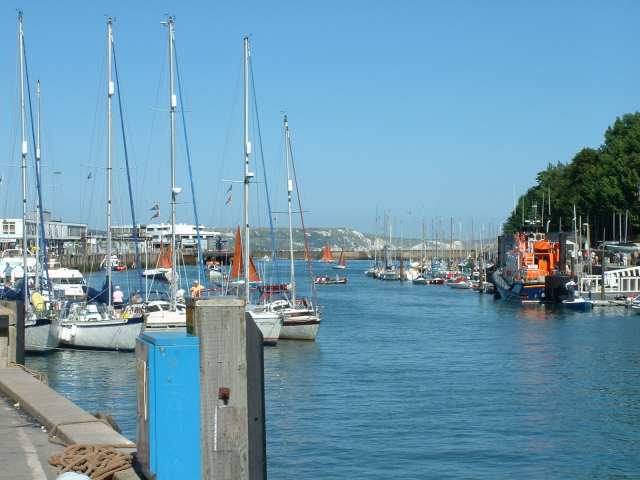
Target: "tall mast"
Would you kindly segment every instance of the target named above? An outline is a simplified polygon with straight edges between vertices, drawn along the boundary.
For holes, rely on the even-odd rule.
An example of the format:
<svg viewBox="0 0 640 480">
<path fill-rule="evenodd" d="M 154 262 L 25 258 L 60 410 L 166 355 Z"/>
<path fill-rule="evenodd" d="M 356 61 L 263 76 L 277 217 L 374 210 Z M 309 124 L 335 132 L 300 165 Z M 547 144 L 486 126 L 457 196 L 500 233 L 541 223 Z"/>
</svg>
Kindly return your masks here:
<svg viewBox="0 0 640 480">
<path fill-rule="evenodd" d="M 18 11 L 18 21 L 19 31 L 18 36 L 20 63 L 20 111 L 21 133 L 21 164 L 22 186 L 22 246 L 23 268 L 23 297 L 25 312 L 29 305 L 27 261 L 27 161 L 28 145 L 26 137 L 25 93 L 24 88 L 25 64 L 24 39 L 23 18 L 22 11 Z"/>
<path fill-rule="evenodd" d="M 249 194 L 249 184 L 254 175 L 249 169 L 249 160 L 251 152 L 251 145 L 249 141 L 249 93 L 248 89 L 249 75 L 249 42 L 248 37 L 244 37 L 243 44 L 243 68 L 244 72 L 243 87 L 244 106 L 243 119 L 244 166 L 244 207 L 243 218 L 245 227 L 244 250 L 243 260 L 244 274 L 245 298 L 247 305 L 250 301 L 250 287 L 249 283 L 250 279 L 249 269 L 250 261 L 250 230 L 248 210 Z"/>
<path fill-rule="evenodd" d="M 40 173 L 41 147 L 40 149 L 40 129 L 41 125 L 40 112 L 41 107 L 40 100 L 40 81 L 38 80 L 36 84 L 37 115 L 36 145 L 35 151 L 36 171 L 36 176 L 39 177 Z M 34 285 L 36 289 L 40 287 L 40 278 L 39 263 L 41 255 L 40 256 L 39 239 L 40 216 L 39 214 L 41 206 L 39 200 L 37 203 L 37 210 L 35 213 L 35 244 L 38 253 L 35 264 L 35 280 Z"/>
<path fill-rule="evenodd" d="M 291 288 L 291 294 L 292 302 L 295 307 L 296 299 L 296 286 L 294 260 L 293 238 L 292 225 L 292 197 L 293 183 L 290 175 L 289 158 L 289 132 L 287 116 L 285 114 L 284 119 L 284 138 L 285 158 L 287 177 L 288 210 L 289 228 L 290 252 Z"/>
<path fill-rule="evenodd" d="M 169 55 L 169 83 L 170 105 L 170 150 L 171 172 L 171 241 L 172 259 L 170 285 L 170 307 L 171 311 L 175 311 L 176 307 L 177 283 L 177 272 L 176 268 L 177 260 L 175 223 L 176 225 L 176 203 L 177 195 L 181 190 L 176 187 L 175 160 L 175 119 L 177 104 L 177 98 L 174 92 L 174 18 L 169 16 L 167 22 L 168 29 Z"/>
<path fill-rule="evenodd" d="M 111 262 L 112 250 L 112 151 L 112 97 L 115 90 L 115 86 L 112 77 L 112 57 L 113 35 L 112 27 L 113 19 L 108 16 L 107 23 L 107 106 L 107 131 L 108 135 L 107 142 L 107 250 L 106 254 L 108 301 L 108 305 L 112 306 L 112 266 Z"/>
</svg>

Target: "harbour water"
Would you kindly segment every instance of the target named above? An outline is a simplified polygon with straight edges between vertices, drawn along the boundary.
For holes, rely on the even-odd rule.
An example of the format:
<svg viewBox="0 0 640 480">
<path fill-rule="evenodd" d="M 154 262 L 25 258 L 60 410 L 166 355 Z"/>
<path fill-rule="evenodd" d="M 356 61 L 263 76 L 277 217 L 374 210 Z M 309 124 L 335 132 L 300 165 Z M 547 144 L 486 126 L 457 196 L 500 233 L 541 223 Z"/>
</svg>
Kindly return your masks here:
<svg viewBox="0 0 640 480">
<path fill-rule="evenodd" d="M 363 275 L 367 262 L 351 262 L 347 271 L 348 285 L 320 287 L 319 296 L 324 315 L 317 343 L 281 341 L 277 347 L 265 349 L 268 467 L 270 479 L 500 478 L 638 478 L 640 464 L 640 315 L 624 309 L 597 309 L 590 313 L 574 313 L 540 307 L 524 308 L 508 305 L 472 291 L 374 280 Z M 86 409 L 113 415 L 127 436 L 135 439 L 135 362 L 133 353 L 65 351 L 27 359 L 29 366 L 48 373 L 50 385 Z M 93 275 L 91 283 L 99 283 L 101 277 Z"/>
</svg>

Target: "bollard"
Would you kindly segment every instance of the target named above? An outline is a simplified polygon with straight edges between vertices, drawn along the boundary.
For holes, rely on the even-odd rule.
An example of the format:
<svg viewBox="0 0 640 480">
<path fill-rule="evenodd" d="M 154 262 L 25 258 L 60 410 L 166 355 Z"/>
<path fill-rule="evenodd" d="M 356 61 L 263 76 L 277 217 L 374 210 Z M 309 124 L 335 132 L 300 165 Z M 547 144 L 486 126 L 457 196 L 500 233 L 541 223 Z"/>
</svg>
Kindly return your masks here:
<svg viewBox="0 0 640 480">
<path fill-rule="evenodd" d="M 0 301 L 0 367 L 5 367 L 10 362 L 24 364 L 25 350 L 24 303 L 19 301 Z"/>
<path fill-rule="evenodd" d="M 231 297 L 209 298 L 192 300 L 187 309 L 187 330 L 200 337 L 201 393 L 201 450 L 202 478 L 210 480 L 266 480 L 266 453 L 263 356 L 262 335 L 249 316 L 245 314 L 245 301 Z"/>
</svg>

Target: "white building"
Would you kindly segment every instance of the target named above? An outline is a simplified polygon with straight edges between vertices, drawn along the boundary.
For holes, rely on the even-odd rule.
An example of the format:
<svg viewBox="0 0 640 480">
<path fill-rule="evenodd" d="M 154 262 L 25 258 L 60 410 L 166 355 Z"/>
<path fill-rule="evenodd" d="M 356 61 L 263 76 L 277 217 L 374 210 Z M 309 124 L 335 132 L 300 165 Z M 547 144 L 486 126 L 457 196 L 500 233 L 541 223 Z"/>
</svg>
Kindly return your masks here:
<svg viewBox="0 0 640 480">
<path fill-rule="evenodd" d="M 44 227 L 47 244 L 50 249 L 63 253 L 67 249 L 72 248 L 86 236 L 87 230 L 87 225 L 79 223 L 69 223 L 58 220 L 52 220 L 50 212 L 44 212 Z M 0 220 L 0 249 L 10 248 L 22 243 L 23 229 L 23 222 L 22 218 L 6 218 Z M 31 213 L 26 223 L 27 229 L 27 244 L 30 247 L 36 244 L 36 220 L 35 213 Z"/>
<path fill-rule="evenodd" d="M 148 242 L 151 248 L 159 248 L 161 242 L 165 245 L 169 244 L 171 240 L 171 225 L 167 223 L 140 225 L 138 229 L 141 241 Z M 189 224 L 177 223 L 176 228 L 177 244 L 179 248 L 187 249 L 196 247 L 197 234 L 195 224 Z M 226 235 L 221 232 L 213 230 L 201 225 L 199 228 L 202 248 L 206 248 L 209 243 L 214 242 L 219 237 Z M 133 236 L 132 225 L 112 226 L 112 234 L 115 239 L 130 240 Z"/>
<path fill-rule="evenodd" d="M 159 247 L 160 243 L 169 244 L 172 233 L 170 224 L 160 223 L 162 224 L 149 224 L 144 227 L 145 236 L 150 239 L 153 245 Z M 197 235 L 196 226 L 193 224 L 185 224 L 179 223 L 175 225 L 176 229 L 177 245 L 183 248 L 196 248 Z M 202 247 L 206 248 L 208 239 L 214 240 L 224 234 L 220 232 L 213 230 L 201 225 L 199 231 Z"/>
</svg>

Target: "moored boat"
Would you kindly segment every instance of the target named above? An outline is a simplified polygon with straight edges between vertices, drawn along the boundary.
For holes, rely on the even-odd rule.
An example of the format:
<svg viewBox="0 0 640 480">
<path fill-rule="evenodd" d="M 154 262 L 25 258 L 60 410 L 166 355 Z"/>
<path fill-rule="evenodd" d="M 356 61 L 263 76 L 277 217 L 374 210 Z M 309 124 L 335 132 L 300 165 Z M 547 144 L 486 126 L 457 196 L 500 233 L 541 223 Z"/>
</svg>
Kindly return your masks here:
<svg viewBox="0 0 640 480">
<path fill-rule="evenodd" d="M 422 285 L 424 285 L 428 284 L 429 280 L 427 277 L 420 273 L 420 274 L 417 275 L 412 281 L 413 284 Z"/>
<path fill-rule="evenodd" d="M 469 280 L 464 276 L 460 276 L 447 282 L 447 286 L 454 289 L 470 289 L 472 286 L 472 282 Z"/>
<path fill-rule="evenodd" d="M 316 276 L 314 280 L 314 285 L 332 285 L 347 284 L 347 278 L 336 275 L 336 277 L 332 277 L 324 275 Z"/>
<path fill-rule="evenodd" d="M 346 269 L 346 261 L 344 257 L 344 250 L 342 250 L 339 258 L 338 264 L 332 266 L 332 268 L 337 269 Z"/>
<path fill-rule="evenodd" d="M 326 241 L 322 249 L 322 256 L 320 260 L 321 262 L 326 263 L 333 263 L 336 261 L 335 260 L 330 249 L 328 243 L 327 245 Z"/>
<path fill-rule="evenodd" d="M 559 261 L 559 244 L 549 242 L 542 233 L 530 234 L 520 232 L 515 235 L 515 247 L 506 254 L 504 267 L 496 270 L 492 276 L 501 298 L 507 301 L 522 304 L 538 304 L 542 302 L 545 285 L 545 278 L 555 270 Z"/>
<path fill-rule="evenodd" d="M 83 349 L 116 350 L 130 351 L 135 349 L 135 342 L 142 329 L 143 323 L 142 318 L 121 318 L 109 306 L 97 303 L 77 302 L 66 302 L 61 311 L 59 320 L 56 325 L 58 332 L 58 338 L 61 345 Z"/>
</svg>

